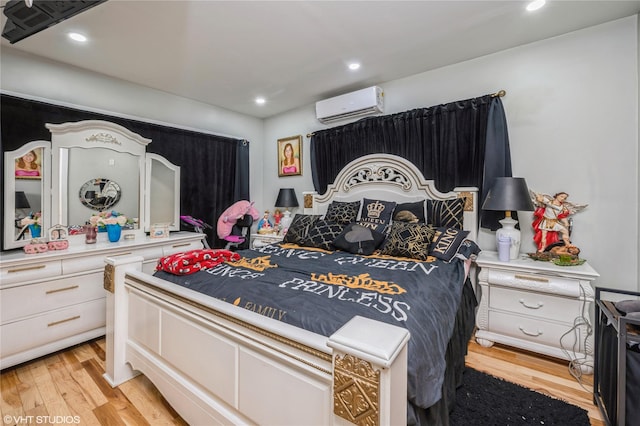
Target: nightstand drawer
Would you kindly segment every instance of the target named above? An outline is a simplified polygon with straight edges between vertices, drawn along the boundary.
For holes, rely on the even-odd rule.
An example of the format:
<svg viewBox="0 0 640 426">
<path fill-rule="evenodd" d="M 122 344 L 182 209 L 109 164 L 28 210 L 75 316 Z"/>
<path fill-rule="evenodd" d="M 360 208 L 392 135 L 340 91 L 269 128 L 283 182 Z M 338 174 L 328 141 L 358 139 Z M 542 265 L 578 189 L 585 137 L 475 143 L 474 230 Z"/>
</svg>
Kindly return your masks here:
<svg viewBox="0 0 640 426">
<path fill-rule="evenodd" d="M 534 342 L 543 345 L 547 345 L 555 347 L 560 347 L 560 338 L 571 328 L 566 325 L 548 322 L 538 319 L 524 317 L 516 315 L 499 312 L 489 312 L 489 325 L 492 332 Z"/>
<path fill-rule="evenodd" d="M 495 285 L 506 286 L 522 289 L 543 292 L 553 294 L 557 296 L 580 297 L 580 288 L 576 284 L 578 280 L 557 276 L 547 275 L 543 273 L 531 273 L 524 271 L 523 272 L 495 269 L 491 269 L 488 273 L 488 282 Z"/>
<path fill-rule="evenodd" d="M 1 309 L 0 316 L 0 323 L 4 324 L 20 318 L 80 303 L 105 297 L 105 291 L 103 287 L 103 272 L 92 274 L 21 286 L 2 290 L 0 304 Z"/>
<path fill-rule="evenodd" d="M 579 315 L 582 301 L 543 293 L 523 291 L 497 286 L 493 286 L 490 291 L 489 300 L 489 308 L 492 310 L 501 310 L 539 318 L 565 322 L 569 324 L 573 323 L 574 318 Z"/>
<path fill-rule="evenodd" d="M 106 318 L 106 304 L 104 299 L 99 299 L 94 301 L 72 306 L 42 315 L 0 326 L 0 357 L 4 358 L 13 354 L 78 334 L 105 326 Z"/>
</svg>

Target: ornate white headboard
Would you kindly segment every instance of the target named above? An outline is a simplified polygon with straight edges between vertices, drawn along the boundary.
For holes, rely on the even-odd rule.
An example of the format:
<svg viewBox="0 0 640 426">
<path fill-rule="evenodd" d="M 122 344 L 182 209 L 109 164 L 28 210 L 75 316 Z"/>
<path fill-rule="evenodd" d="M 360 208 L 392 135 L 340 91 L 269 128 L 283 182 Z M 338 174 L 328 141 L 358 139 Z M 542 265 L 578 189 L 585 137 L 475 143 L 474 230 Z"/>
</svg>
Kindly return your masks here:
<svg viewBox="0 0 640 426">
<path fill-rule="evenodd" d="M 465 198 L 464 213 L 464 229 L 470 231 L 468 239 L 477 240 L 478 223 L 477 204 L 477 195 L 478 189 L 474 187 L 459 187 L 448 193 L 442 193 L 436 189 L 433 180 L 426 180 L 414 164 L 404 158 L 388 154 L 371 154 L 357 159 L 348 164 L 340 171 L 333 184 L 329 185 L 325 194 L 305 193 L 304 201 L 305 213 L 324 214 L 332 201 L 356 201 L 364 198 L 385 200 L 400 203 L 413 202 L 426 199 L 441 200 L 460 198 Z"/>
</svg>

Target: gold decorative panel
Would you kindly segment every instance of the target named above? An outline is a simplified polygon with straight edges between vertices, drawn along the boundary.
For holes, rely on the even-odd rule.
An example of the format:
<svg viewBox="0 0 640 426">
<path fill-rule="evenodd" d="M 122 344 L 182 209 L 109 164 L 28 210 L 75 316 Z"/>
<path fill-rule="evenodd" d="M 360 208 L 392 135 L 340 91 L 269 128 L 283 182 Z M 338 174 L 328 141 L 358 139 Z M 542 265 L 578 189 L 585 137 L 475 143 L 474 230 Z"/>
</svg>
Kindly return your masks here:
<svg viewBox="0 0 640 426">
<path fill-rule="evenodd" d="M 472 212 L 474 211 L 473 204 L 473 198 L 474 196 L 472 192 L 462 192 L 459 194 L 459 198 L 464 198 L 464 205 L 463 207 L 464 211 Z"/>
<path fill-rule="evenodd" d="M 379 402 L 380 388 L 380 370 L 373 370 L 372 364 L 348 354 L 343 357 L 338 356 L 334 357 L 334 382 L 333 386 L 334 404 L 334 413 L 352 423 L 364 426 L 374 426 L 380 424 Z"/>
<path fill-rule="evenodd" d="M 311 194 L 304 194 L 304 203 L 303 201 L 304 208 L 313 208 L 313 195 Z"/>
<path fill-rule="evenodd" d="M 103 283 L 104 289 L 114 294 L 115 286 L 115 266 L 110 264 L 105 265 Z"/>
</svg>

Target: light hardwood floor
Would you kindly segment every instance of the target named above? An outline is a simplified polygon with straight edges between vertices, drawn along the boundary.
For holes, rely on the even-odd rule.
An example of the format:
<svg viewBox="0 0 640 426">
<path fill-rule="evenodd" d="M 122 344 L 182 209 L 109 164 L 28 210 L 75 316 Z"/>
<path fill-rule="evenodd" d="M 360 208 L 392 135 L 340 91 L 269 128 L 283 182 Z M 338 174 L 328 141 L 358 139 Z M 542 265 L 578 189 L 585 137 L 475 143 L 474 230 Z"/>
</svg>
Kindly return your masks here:
<svg viewBox="0 0 640 426">
<path fill-rule="evenodd" d="M 113 389 L 103 380 L 105 340 L 101 338 L 3 371 L 0 375 L 1 393 L 0 408 L 4 426 L 16 424 L 31 425 L 37 424 L 68 425 L 182 425 L 186 424 L 144 376 L 139 376 Z M 561 399 L 588 410 L 592 425 L 600 426 L 604 424 L 597 408 L 593 405 L 591 393 L 593 376 L 582 376 L 582 385 L 570 375 L 565 362 L 520 351 L 497 345 L 488 349 L 471 342 L 466 365 Z"/>
</svg>

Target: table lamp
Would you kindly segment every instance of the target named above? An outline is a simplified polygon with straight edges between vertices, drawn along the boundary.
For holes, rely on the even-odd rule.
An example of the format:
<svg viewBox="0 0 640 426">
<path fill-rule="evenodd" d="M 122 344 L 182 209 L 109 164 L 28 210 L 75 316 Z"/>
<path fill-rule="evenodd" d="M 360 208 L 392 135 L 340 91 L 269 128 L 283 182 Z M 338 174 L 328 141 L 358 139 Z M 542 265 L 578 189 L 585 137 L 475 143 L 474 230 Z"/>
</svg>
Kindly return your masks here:
<svg viewBox="0 0 640 426">
<path fill-rule="evenodd" d="M 510 238 L 509 260 L 518 259 L 521 239 L 521 231 L 515 228 L 518 222 L 510 216 L 512 211 L 533 211 L 534 208 L 525 179 L 514 177 L 497 177 L 487 195 L 482 207 L 483 210 L 505 211 L 505 218 L 499 221 L 503 227 L 496 231 L 496 242 Z"/>
<path fill-rule="evenodd" d="M 16 210 L 20 210 L 19 212 L 21 216 L 21 217 L 15 219 L 20 219 L 26 216 L 26 215 L 22 210 L 31 208 L 25 193 L 24 191 L 16 191 L 15 194 L 15 208 Z"/>
<path fill-rule="evenodd" d="M 277 199 L 275 203 L 275 207 L 280 207 L 285 208 L 281 221 L 281 225 L 284 230 L 288 229 L 292 221 L 291 214 L 289 210 L 290 207 L 298 207 L 299 205 L 295 192 L 293 188 L 281 188 L 278 195 Z"/>
</svg>

